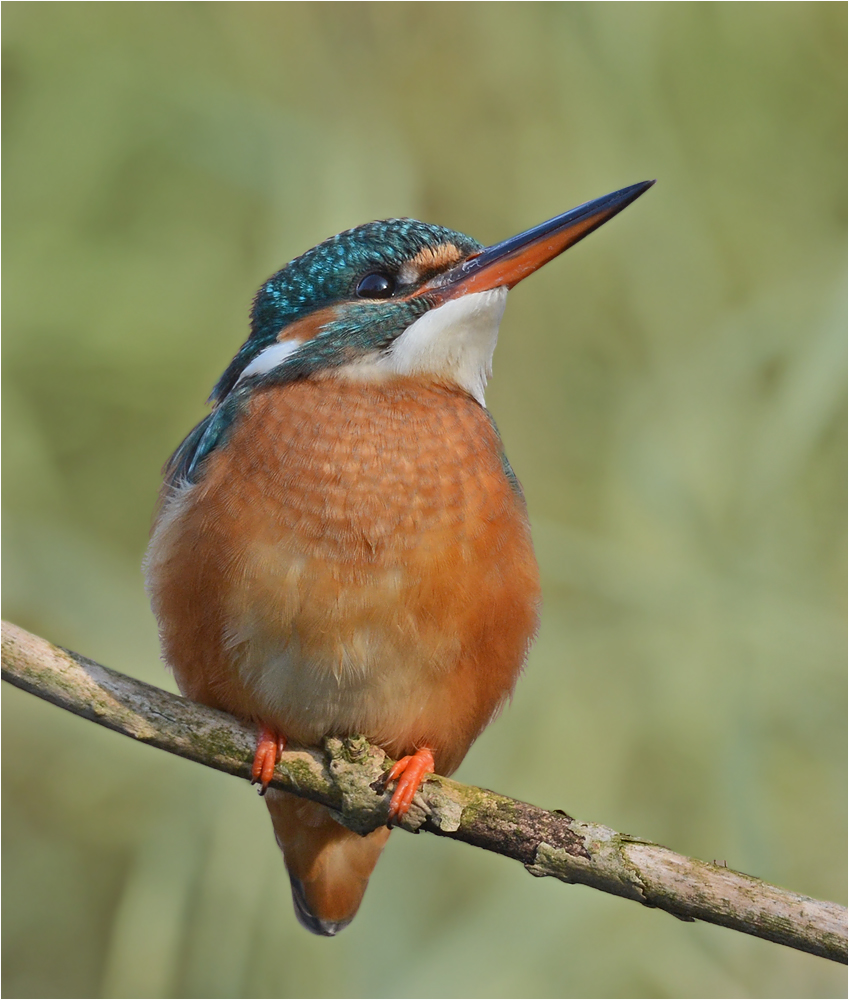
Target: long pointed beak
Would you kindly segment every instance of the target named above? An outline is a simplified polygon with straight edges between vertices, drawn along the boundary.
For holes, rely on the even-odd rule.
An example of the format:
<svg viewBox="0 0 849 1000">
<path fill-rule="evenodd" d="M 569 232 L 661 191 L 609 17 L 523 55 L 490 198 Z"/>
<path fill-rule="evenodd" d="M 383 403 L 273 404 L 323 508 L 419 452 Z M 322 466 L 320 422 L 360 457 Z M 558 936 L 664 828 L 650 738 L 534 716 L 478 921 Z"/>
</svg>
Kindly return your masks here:
<svg viewBox="0 0 849 1000">
<path fill-rule="evenodd" d="M 420 293 L 433 294 L 445 300 L 470 293 L 501 287 L 513 288 L 516 284 L 608 221 L 639 197 L 656 182 L 652 180 L 638 183 L 586 203 L 513 237 L 485 249 L 440 275 L 421 289 Z"/>
</svg>

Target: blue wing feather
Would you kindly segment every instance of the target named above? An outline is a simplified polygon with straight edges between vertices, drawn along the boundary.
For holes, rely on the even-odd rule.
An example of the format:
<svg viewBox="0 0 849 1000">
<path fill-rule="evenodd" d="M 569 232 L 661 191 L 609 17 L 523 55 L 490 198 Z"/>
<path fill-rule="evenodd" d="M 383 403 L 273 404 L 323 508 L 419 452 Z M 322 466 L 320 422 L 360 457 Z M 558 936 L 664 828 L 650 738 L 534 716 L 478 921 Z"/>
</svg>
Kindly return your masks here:
<svg viewBox="0 0 849 1000">
<path fill-rule="evenodd" d="M 202 462 L 211 452 L 224 443 L 228 431 L 236 415 L 237 406 L 225 404 L 219 407 L 200 422 L 187 436 L 174 452 L 165 467 L 164 476 L 166 485 L 173 486 L 197 481 L 198 475 Z"/>
</svg>

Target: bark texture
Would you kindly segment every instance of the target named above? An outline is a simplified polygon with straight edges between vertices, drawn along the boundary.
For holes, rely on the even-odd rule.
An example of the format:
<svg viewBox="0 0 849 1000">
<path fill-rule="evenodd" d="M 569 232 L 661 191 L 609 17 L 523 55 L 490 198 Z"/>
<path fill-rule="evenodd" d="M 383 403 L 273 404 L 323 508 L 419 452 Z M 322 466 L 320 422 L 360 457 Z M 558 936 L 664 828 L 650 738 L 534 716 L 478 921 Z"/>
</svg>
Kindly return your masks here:
<svg viewBox="0 0 849 1000">
<path fill-rule="evenodd" d="M 704 920 L 846 964 L 847 960 L 847 910 L 840 905 L 803 896 L 730 869 L 677 854 L 664 847 L 595 824 L 578 821 L 559 811 L 551 811 L 437 776 L 429 776 L 400 827 L 412 832 L 424 830 L 486 849 L 521 862 L 534 876 L 552 876 L 568 883 L 580 883 L 666 911 L 683 920 Z M 4 622 L 2 652 L 2 679 L 65 709 L 139 741 L 248 780 L 255 747 L 255 732 L 233 718 L 131 678 Z M 392 761 L 361 737 L 327 738 L 323 750 L 304 748 L 286 750 L 271 785 L 330 807 L 344 825 L 363 834 L 387 822 L 389 796 L 382 785 Z"/>
</svg>

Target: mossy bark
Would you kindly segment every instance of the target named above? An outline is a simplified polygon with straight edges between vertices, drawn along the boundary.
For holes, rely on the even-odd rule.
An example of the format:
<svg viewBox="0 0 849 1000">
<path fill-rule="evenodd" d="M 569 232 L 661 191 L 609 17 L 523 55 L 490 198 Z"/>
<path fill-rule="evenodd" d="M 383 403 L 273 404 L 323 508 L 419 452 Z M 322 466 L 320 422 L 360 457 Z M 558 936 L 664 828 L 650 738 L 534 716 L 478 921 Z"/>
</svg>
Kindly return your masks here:
<svg viewBox="0 0 849 1000">
<path fill-rule="evenodd" d="M 551 876 L 568 883 L 580 883 L 663 910 L 683 920 L 704 920 L 840 962 L 847 962 L 846 909 L 836 904 L 805 897 L 727 868 L 679 855 L 667 849 L 597 824 L 581 822 L 560 811 L 551 811 L 434 775 L 427 777 L 400 827 L 415 833 L 422 830 L 461 841 L 520 861 L 534 876 Z M 58 706 L 147 744 L 249 780 L 257 734 L 234 718 L 123 675 L 71 651 L 56 646 L 13 625 L 4 623 L 2 645 L 3 679 Z M 323 748 L 290 748 L 282 755 L 272 786 L 329 806 L 340 823 L 363 834 L 387 822 L 389 798 L 384 786 L 391 760 L 362 736 L 327 737 Z"/>
</svg>

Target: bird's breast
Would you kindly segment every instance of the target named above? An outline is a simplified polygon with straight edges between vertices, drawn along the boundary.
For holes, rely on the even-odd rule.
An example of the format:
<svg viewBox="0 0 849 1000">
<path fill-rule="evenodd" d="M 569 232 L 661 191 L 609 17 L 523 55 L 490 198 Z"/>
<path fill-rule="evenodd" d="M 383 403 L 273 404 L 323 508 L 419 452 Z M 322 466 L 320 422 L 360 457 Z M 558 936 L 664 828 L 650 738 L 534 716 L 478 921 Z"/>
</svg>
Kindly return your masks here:
<svg viewBox="0 0 849 1000">
<path fill-rule="evenodd" d="M 200 483 L 182 489 L 167 503 L 153 536 L 148 574 L 168 656 L 186 693 L 236 712 L 274 722 L 300 742 L 315 743 L 328 733 L 359 731 L 390 747 L 432 739 L 453 722 L 471 742 L 512 687 L 536 625 L 539 590 L 524 502 L 504 470 L 500 439 L 485 410 L 461 391 L 400 380 L 377 385 L 328 379 L 259 390 L 234 426 L 226 445 L 208 457 Z"/>
</svg>

